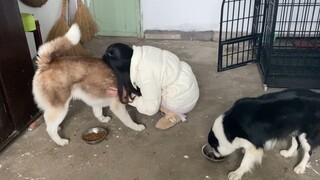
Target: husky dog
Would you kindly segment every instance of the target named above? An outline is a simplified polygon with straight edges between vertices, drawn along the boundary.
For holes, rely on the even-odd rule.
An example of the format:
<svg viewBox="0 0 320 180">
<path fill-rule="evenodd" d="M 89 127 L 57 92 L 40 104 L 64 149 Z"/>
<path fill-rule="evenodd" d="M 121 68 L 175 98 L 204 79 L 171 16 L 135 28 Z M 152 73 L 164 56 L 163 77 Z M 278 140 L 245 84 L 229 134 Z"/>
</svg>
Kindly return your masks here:
<svg viewBox="0 0 320 180">
<path fill-rule="evenodd" d="M 101 59 L 89 57 L 63 56 L 62 54 L 77 44 L 80 39 L 80 31 L 78 25 L 74 24 L 65 35 L 42 45 L 39 50 L 37 60 L 38 68 L 33 79 L 33 93 L 35 101 L 40 109 L 44 111 L 44 118 L 47 126 L 46 130 L 54 142 L 62 146 L 68 144 L 69 140 L 61 138 L 58 134 L 58 129 L 59 125 L 64 119 L 68 111 L 69 103 L 72 98 L 79 99 L 92 106 L 95 117 L 100 121 L 107 123 L 111 118 L 102 114 L 102 108 L 109 106 L 112 112 L 128 127 L 134 130 L 139 131 L 146 129 L 144 125 L 135 123 L 131 118 L 126 110 L 125 105 L 120 102 L 118 97 L 111 97 L 107 96 L 107 89 L 116 85 L 116 79 L 112 71 Z"/>
</svg>

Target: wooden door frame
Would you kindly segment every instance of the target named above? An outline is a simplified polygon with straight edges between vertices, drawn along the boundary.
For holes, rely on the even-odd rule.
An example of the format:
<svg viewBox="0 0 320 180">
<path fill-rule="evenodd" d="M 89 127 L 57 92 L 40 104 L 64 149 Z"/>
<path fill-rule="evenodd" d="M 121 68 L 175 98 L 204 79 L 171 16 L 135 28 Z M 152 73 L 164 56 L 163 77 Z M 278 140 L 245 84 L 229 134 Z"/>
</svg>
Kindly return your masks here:
<svg viewBox="0 0 320 180">
<path fill-rule="evenodd" d="M 0 27 L 0 40 L 0 47 L 2 51 L 0 55 L 0 93 L 3 109 L 5 111 L 2 118 L 6 118 L 5 121 L 10 121 L 9 127 L 11 131 L 13 126 L 13 131 L 6 134 L 9 136 L 0 143 L 0 150 L 2 149 L 23 131 L 39 116 L 39 111 L 34 101 L 32 93 L 32 81 L 34 73 L 34 70 L 31 58 L 25 33 L 24 31 L 19 8 L 18 1 L 0 0 L 0 24 L 3 24 Z"/>
</svg>

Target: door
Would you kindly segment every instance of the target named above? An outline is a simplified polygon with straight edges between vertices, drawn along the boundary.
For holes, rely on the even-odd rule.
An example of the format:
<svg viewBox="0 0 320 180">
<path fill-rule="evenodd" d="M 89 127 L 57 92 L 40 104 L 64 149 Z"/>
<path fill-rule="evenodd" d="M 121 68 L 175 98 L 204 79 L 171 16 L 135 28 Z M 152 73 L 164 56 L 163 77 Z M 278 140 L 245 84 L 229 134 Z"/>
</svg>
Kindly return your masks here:
<svg viewBox="0 0 320 180">
<path fill-rule="evenodd" d="M 85 0 L 85 4 L 89 9 L 99 28 L 98 35 L 105 36 L 113 36 L 134 37 L 141 37 L 140 28 L 140 5 L 139 0 Z"/>
<path fill-rule="evenodd" d="M 6 108 L 5 102 L 3 97 L 3 93 L 1 92 L 2 88 L 0 83 L 0 144 L 3 144 L 10 136 L 14 131 L 14 129 L 11 118 L 9 116 L 8 112 Z"/>
<path fill-rule="evenodd" d="M 264 0 L 223 0 L 221 11 L 220 28 L 219 40 L 218 61 L 218 72 L 238 67 L 245 65 L 249 63 L 258 61 L 261 53 L 260 50 L 261 45 L 263 36 L 265 7 Z"/>
<path fill-rule="evenodd" d="M 34 102 L 32 94 L 32 80 L 34 73 L 34 71 L 25 33 L 23 27 L 17 0 L 0 0 L 0 53 L 0 129 L 2 138 L 0 146 L 0 150 L 11 140 L 18 134 L 24 130 L 36 117 L 38 110 Z"/>
</svg>

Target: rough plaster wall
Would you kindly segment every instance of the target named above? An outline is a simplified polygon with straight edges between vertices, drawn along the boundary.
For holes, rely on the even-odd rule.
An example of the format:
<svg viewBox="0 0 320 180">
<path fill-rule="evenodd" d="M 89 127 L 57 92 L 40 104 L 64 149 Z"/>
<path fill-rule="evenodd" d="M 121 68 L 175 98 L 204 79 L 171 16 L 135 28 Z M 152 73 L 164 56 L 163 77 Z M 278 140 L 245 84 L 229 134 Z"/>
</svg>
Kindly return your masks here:
<svg viewBox="0 0 320 180">
<path fill-rule="evenodd" d="M 160 1 L 156 0 L 141 0 L 142 26 L 143 31 L 148 30 L 169 30 L 192 31 L 198 31 L 219 30 L 220 11 L 222 0 L 164 0 Z"/>
</svg>

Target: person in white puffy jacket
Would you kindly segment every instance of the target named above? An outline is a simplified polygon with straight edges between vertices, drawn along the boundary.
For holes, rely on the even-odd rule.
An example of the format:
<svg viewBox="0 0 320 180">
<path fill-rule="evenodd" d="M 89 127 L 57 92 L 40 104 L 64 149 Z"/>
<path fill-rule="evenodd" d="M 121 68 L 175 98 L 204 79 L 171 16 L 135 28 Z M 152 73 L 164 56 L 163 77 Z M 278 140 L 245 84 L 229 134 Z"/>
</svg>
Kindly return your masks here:
<svg viewBox="0 0 320 180">
<path fill-rule="evenodd" d="M 103 60 L 113 71 L 117 79 L 117 88 L 113 89 L 109 89 L 107 93 L 110 95 L 114 94 L 119 96 L 120 101 L 125 104 L 129 104 L 137 108 L 140 113 L 150 116 L 156 114 L 159 110 L 165 114 L 156 124 L 156 128 L 161 129 L 167 129 L 182 121 L 186 121 L 185 114 L 194 108 L 199 97 L 199 89 L 196 78 L 191 68 L 186 62 L 180 61 L 178 57 L 169 51 L 150 46 L 133 46 L 132 48 L 125 44 L 120 43 L 116 43 L 109 46 L 106 50 L 103 56 Z"/>
</svg>

